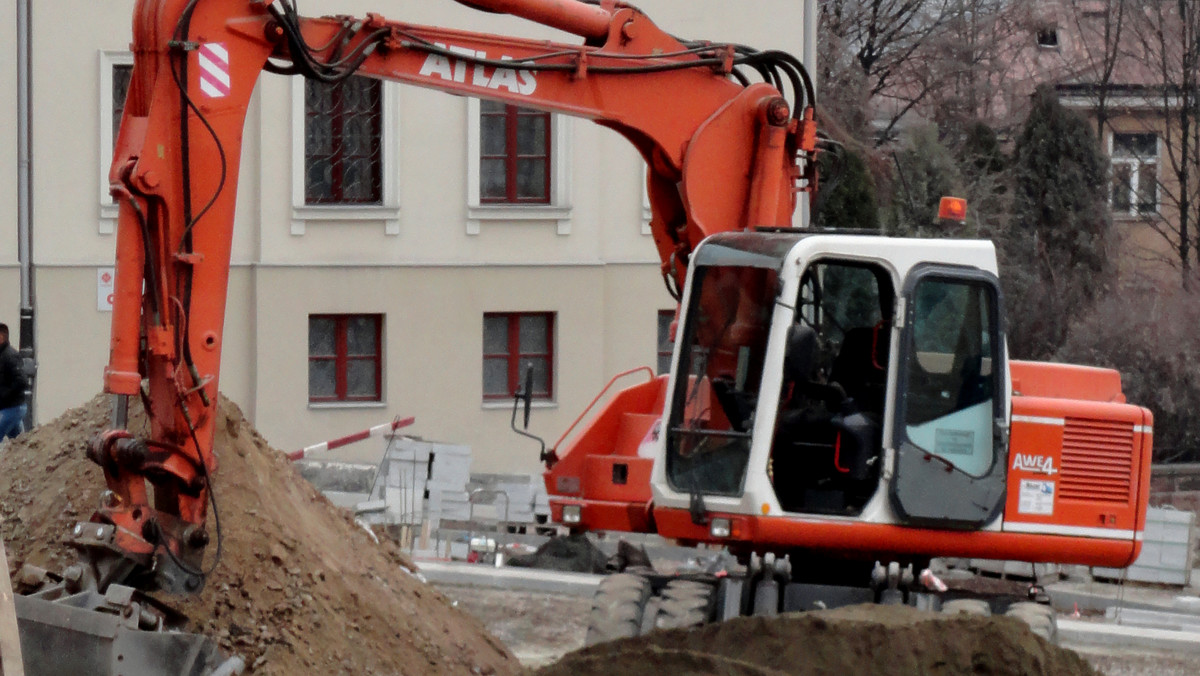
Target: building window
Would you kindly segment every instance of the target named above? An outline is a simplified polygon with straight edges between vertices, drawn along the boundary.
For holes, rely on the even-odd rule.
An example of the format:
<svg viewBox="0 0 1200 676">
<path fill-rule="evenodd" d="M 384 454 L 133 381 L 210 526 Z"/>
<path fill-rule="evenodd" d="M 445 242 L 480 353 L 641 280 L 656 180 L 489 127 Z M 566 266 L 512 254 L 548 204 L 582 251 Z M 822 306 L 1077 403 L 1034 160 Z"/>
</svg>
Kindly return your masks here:
<svg viewBox="0 0 1200 676">
<path fill-rule="evenodd" d="M 493 101 L 482 101 L 480 112 L 480 202 L 488 204 L 549 204 L 551 195 L 551 117 L 549 113 L 522 108 Z"/>
<path fill-rule="evenodd" d="M 673 337 L 671 331 L 671 325 L 675 317 L 675 310 L 659 310 L 657 317 L 657 372 L 661 375 L 669 373 L 674 345 Z"/>
<path fill-rule="evenodd" d="M 1112 188 L 1111 203 L 1114 214 L 1152 214 L 1158 211 L 1158 139 L 1155 133 L 1114 133 L 1111 138 Z"/>
<path fill-rule="evenodd" d="M 383 316 L 378 314 L 358 314 L 354 315 L 309 315 L 309 401 L 314 403 L 335 402 L 381 402 Z"/>
<path fill-rule="evenodd" d="M 133 57 L 129 52 L 101 51 L 100 55 L 99 82 L 99 119 L 98 196 L 100 215 L 98 230 L 101 234 L 112 234 L 118 214 L 118 207 L 111 197 L 108 179 L 127 94 L 132 75 Z"/>
<path fill-rule="evenodd" d="M 574 122 L 570 117 L 539 112 L 471 97 L 467 99 L 467 211 L 466 234 L 478 236 L 483 223 L 539 223 L 554 224 L 557 235 L 569 235 L 571 231 L 571 138 Z"/>
<path fill-rule="evenodd" d="M 354 76 L 334 85 L 307 80 L 305 86 L 305 203 L 311 205 L 348 204 L 383 204 L 382 132 L 382 82 L 369 78 Z"/>
<path fill-rule="evenodd" d="M 111 142 L 107 150 L 110 157 L 115 149 L 115 144 L 119 131 L 132 74 L 133 66 L 129 64 L 112 64 L 111 92 L 112 120 L 112 131 Z"/>
<path fill-rule="evenodd" d="M 1037 43 L 1039 47 L 1050 49 L 1058 49 L 1059 45 L 1059 38 L 1057 28 L 1053 26 L 1047 26 L 1037 30 L 1036 35 Z"/>
<path fill-rule="evenodd" d="M 533 397 L 537 399 L 550 399 L 553 395 L 553 371 L 554 313 L 486 313 L 484 317 L 483 342 L 483 399 L 503 399 L 512 397 L 523 388 L 527 369 L 533 368 Z"/>
</svg>

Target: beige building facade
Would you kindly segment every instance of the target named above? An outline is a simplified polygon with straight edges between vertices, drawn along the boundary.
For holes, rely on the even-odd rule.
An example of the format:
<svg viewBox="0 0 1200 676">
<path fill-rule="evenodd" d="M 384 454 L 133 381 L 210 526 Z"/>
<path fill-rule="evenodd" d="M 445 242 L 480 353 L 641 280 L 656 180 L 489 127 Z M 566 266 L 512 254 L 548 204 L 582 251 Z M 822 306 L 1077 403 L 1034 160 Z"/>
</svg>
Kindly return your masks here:
<svg viewBox="0 0 1200 676">
<path fill-rule="evenodd" d="M 641 159 L 622 138 L 585 120 L 555 116 L 551 125 L 550 192 L 548 204 L 493 206 L 480 201 L 479 101 L 392 83 L 384 84 L 380 203 L 362 206 L 312 206 L 305 199 L 305 85 L 301 79 L 262 75 L 245 127 L 220 389 L 242 408 L 272 445 L 288 451 L 406 416 L 415 416 L 414 435 L 471 446 L 475 472 L 532 472 L 538 469 L 536 446 L 508 431 L 511 400 L 484 397 L 484 316 L 488 313 L 550 313 L 552 394 L 536 404 L 531 430 L 555 440 L 615 373 L 657 362 L 659 313 L 675 306 L 664 287 L 647 224 Z M 112 136 L 114 74 L 131 61 L 128 49 L 132 0 L 100 2 L 33 3 L 33 229 L 39 374 L 35 418 L 43 423 L 100 392 L 112 314 L 104 309 L 104 274 L 113 261 L 115 210 L 105 193 Z M 310 402 L 310 317 L 353 314 L 379 316 L 381 365 L 378 402 Z M 637 4 L 671 34 L 801 52 L 802 3 L 794 0 L 759 0 L 748 15 L 740 2 L 643 0 Z M 322 3 L 319 11 L 361 15 L 377 11 L 397 20 L 577 43 L 578 39 L 507 17 L 478 13 L 448 0 L 413 3 L 361 2 Z M 17 326 L 16 144 L 0 144 L 0 239 L 13 245 L 0 248 L 0 320 Z M 366 442 L 328 454 L 331 459 L 369 462 L 379 456 L 379 444 Z M 0 69 L 0 100 L 16 101 L 15 68 Z M 0 105 L 0 128 L 16 131 L 16 106 Z M 14 44 L 15 27 L 0 21 L 0 44 Z M 15 0 L 2 0 L 3 11 L 15 16 Z M 671 93 L 663 92 L 664 110 L 669 110 Z"/>
</svg>

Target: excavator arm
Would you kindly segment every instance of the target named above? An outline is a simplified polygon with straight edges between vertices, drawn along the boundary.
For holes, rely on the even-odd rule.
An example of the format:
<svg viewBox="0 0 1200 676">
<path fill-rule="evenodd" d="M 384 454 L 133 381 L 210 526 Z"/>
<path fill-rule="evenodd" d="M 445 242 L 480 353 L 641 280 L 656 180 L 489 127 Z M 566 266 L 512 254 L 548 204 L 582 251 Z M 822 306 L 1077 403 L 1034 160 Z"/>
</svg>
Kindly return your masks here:
<svg viewBox="0 0 1200 676">
<path fill-rule="evenodd" d="M 113 526 L 111 538 L 77 542 L 100 588 L 114 582 L 180 593 L 199 591 L 206 575 L 207 519 L 216 460 L 213 445 L 223 328 L 242 131 L 251 95 L 261 71 L 300 76 L 332 84 L 358 74 L 588 118 L 627 137 L 646 161 L 653 235 L 668 286 L 681 289 L 690 252 L 708 234 L 760 226 L 791 227 L 799 186 L 815 184 L 813 94 L 807 75 L 795 58 L 780 52 L 758 52 L 738 45 L 680 41 L 661 30 L 636 8 L 608 0 L 459 0 L 479 10 L 508 13 L 581 36 L 583 44 L 570 45 L 392 22 L 379 16 L 304 18 L 284 0 L 138 0 L 133 27 L 133 74 L 110 173 L 111 191 L 119 207 L 110 363 L 105 370 L 105 390 L 115 396 L 113 427 L 95 440 L 88 455 L 103 468 L 108 490 L 92 521 Z M 144 439 L 127 430 L 128 398 L 141 397 L 151 424 Z M 218 538 L 219 559 L 219 511 L 212 502 Z"/>
</svg>

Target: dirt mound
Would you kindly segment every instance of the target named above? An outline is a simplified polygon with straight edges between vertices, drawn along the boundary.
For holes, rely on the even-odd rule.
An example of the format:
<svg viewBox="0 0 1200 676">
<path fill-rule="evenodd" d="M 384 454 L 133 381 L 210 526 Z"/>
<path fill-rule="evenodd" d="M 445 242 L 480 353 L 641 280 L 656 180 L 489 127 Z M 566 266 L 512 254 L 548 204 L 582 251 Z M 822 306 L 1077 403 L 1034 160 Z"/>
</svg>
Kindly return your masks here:
<svg viewBox="0 0 1200 676">
<path fill-rule="evenodd" d="M 253 674 L 517 674 L 523 670 L 510 653 L 473 618 L 451 606 L 441 594 L 406 572 L 411 565 L 393 545 L 373 543 L 371 536 L 316 491 L 248 423 L 237 406 L 222 398 L 216 438 L 219 466 L 214 481 L 224 540 L 222 560 L 202 593 L 192 598 L 164 598 L 192 618 L 192 629 L 216 638 L 225 650 L 244 656 Z M 102 474 L 83 454 L 89 438 L 108 424 L 110 399 L 102 395 L 19 438 L 0 445 L 0 512 L 4 517 L 2 532 L 12 572 L 25 562 L 58 571 L 75 556 L 61 541 L 75 521 L 89 518 L 104 486 Z M 145 416 L 132 411 L 132 430 L 145 426 Z"/>
<path fill-rule="evenodd" d="M 537 676 L 663 676 L 695 676 L 714 674 L 741 676 L 876 674 L 943 674 L 1092 676 L 1097 674 L 1079 655 L 1051 644 L 1032 634 L 1022 622 L 1006 617 L 945 616 L 901 606 L 856 606 L 829 611 L 789 614 L 773 618 L 741 618 L 692 630 L 657 631 L 642 637 L 593 646 L 565 656 L 560 661 L 537 672 Z"/>
</svg>

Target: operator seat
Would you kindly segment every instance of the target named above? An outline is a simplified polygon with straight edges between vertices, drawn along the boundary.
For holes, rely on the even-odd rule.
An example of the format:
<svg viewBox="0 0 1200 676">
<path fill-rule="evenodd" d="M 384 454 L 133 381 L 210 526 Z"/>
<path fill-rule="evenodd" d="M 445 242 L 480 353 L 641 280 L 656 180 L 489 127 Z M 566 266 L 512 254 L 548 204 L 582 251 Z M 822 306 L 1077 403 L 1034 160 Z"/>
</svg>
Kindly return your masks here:
<svg viewBox="0 0 1200 676">
<path fill-rule="evenodd" d="M 889 326 L 882 321 L 872 327 L 857 327 L 849 329 L 844 334 L 842 346 L 831 367 L 830 381 L 838 383 L 850 398 L 857 403 L 858 409 L 869 415 L 882 417 L 886 387 L 889 340 Z"/>
</svg>

